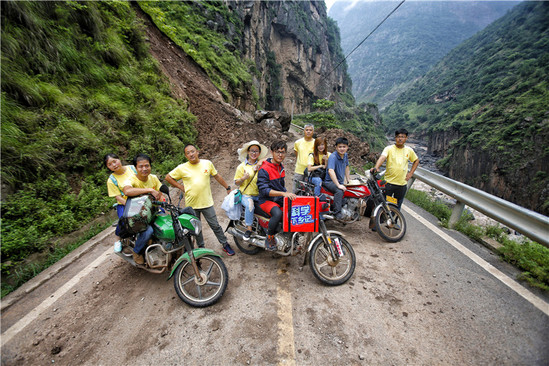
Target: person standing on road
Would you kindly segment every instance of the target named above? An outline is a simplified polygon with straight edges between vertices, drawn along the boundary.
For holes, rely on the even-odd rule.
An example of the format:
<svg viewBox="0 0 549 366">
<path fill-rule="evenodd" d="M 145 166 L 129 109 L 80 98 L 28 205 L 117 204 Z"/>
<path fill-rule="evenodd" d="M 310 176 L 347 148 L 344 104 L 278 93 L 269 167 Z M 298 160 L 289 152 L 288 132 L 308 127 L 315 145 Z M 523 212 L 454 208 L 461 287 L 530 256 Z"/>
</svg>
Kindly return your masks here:
<svg viewBox="0 0 549 366">
<path fill-rule="evenodd" d="M 282 209 L 285 196 L 292 200 L 296 198 L 295 194 L 287 192 L 285 186 L 285 171 L 282 163 L 285 158 L 287 150 L 287 146 L 285 142 L 280 140 L 274 142 L 271 146 L 272 157 L 264 161 L 258 173 L 257 185 L 259 190 L 259 202 L 260 207 L 263 211 L 271 216 L 269 222 L 267 236 L 265 246 L 266 250 L 272 251 L 276 251 L 276 241 L 274 236 L 278 225 L 282 217 Z"/>
<path fill-rule="evenodd" d="M 407 190 L 407 182 L 413 175 L 419 164 L 419 160 L 413 149 L 409 146 L 405 146 L 408 136 L 408 131 L 404 129 L 395 130 L 395 144 L 385 147 L 375 166 L 372 170 L 377 172 L 383 163 L 386 161 L 386 172 L 384 177 L 386 181 L 386 195 L 396 197 L 398 209 L 400 210 Z M 408 170 L 408 161 L 413 163 L 409 172 Z"/>
<path fill-rule="evenodd" d="M 337 138 L 335 143 L 336 151 L 329 156 L 327 166 L 327 173 L 323 183 L 326 189 L 334 194 L 334 205 L 333 212 L 337 220 L 338 219 L 342 219 L 342 212 L 341 214 L 343 196 L 346 189 L 345 182 L 350 181 L 350 170 L 347 152 L 349 147 L 348 138 L 342 137 Z"/>
<path fill-rule="evenodd" d="M 245 210 L 245 222 L 247 229 L 244 235 L 244 240 L 249 240 L 252 233 L 252 227 L 254 216 L 254 208 L 258 201 L 259 195 L 257 184 L 257 173 L 261 166 L 261 161 L 268 155 L 268 148 L 257 141 L 253 140 L 243 145 L 238 151 L 239 159 L 242 163 L 238 166 L 234 177 L 235 185 L 241 187 L 242 197 L 242 204 Z"/>
<path fill-rule="evenodd" d="M 211 192 L 210 177 L 211 176 L 230 193 L 231 188 L 217 171 L 211 161 L 199 158 L 199 152 L 196 146 L 192 144 L 187 144 L 184 149 L 185 156 L 189 162 L 181 164 L 165 176 L 166 180 L 173 186 L 181 190 L 184 195 L 186 205 L 192 207 L 200 220 L 202 214 L 227 255 L 231 256 L 235 254 L 234 250 L 229 245 L 222 229 L 218 222 L 214 206 L 213 197 Z M 198 247 L 204 247 L 203 233 L 202 232 L 197 236 Z M 176 182 L 181 179 L 183 184 Z"/>
<path fill-rule="evenodd" d="M 308 165 L 308 158 L 310 153 L 313 153 L 314 145 L 314 140 L 313 136 L 314 130 L 314 126 L 311 124 L 306 124 L 304 127 L 304 137 L 297 140 L 294 144 L 294 152 L 296 156 L 296 165 L 294 175 L 294 183 L 293 192 L 296 193 L 299 188 L 299 182 L 303 181 L 304 177 L 304 172 Z"/>
<path fill-rule="evenodd" d="M 152 162 L 151 158 L 145 154 L 138 154 L 134 159 L 134 165 L 138 173 L 129 177 L 123 184 L 123 192 L 126 196 L 131 197 L 139 196 L 145 194 L 152 194 L 156 200 L 162 200 L 162 195 L 159 191 L 161 183 L 155 174 L 151 174 Z M 152 226 L 148 225 L 146 230 L 138 234 L 135 243 L 133 254 L 134 263 L 141 265 L 145 264 L 143 253 L 147 244 L 153 233 Z"/>
</svg>

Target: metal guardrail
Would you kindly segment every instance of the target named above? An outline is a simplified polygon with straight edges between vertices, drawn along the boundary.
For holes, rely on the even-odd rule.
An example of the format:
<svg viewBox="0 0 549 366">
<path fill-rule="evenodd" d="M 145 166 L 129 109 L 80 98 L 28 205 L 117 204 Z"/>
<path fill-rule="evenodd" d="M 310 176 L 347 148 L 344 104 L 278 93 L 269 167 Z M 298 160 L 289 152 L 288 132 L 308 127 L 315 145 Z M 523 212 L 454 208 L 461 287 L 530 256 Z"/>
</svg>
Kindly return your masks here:
<svg viewBox="0 0 549 366">
<path fill-rule="evenodd" d="M 408 183 L 408 187 L 412 186 L 413 182 L 417 179 L 456 199 L 457 203 L 453 210 L 449 223 L 449 227 L 453 227 L 461 215 L 464 208 L 465 204 L 475 209 L 489 217 L 517 231 L 531 239 L 549 248 L 549 218 L 541 214 L 527 209 L 467 185 L 429 171 L 423 168 L 418 167 L 413 176 Z"/>
</svg>

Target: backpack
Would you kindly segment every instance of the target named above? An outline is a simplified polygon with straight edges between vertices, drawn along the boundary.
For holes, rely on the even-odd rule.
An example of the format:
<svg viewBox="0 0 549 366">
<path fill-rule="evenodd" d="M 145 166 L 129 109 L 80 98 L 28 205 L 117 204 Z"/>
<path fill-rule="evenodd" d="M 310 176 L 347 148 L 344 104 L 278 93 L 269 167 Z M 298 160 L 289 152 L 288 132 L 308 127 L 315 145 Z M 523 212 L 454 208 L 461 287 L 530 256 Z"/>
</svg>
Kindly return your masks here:
<svg viewBox="0 0 549 366">
<path fill-rule="evenodd" d="M 123 238 L 146 230 L 148 226 L 154 219 L 154 209 L 152 201 L 149 195 L 141 195 L 143 196 L 133 197 L 127 199 L 123 214 L 119 221 L 117 228 L 117 235 Z"/>
</svg>

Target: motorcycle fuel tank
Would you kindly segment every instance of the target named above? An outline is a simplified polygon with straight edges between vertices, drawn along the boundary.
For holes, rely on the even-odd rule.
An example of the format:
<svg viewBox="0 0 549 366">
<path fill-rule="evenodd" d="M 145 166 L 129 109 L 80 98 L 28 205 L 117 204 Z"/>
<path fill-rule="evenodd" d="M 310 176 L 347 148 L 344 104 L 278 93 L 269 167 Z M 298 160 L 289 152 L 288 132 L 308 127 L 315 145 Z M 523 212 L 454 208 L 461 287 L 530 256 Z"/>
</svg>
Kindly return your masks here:
<svg viewBox="0 0 549 366">
<path fill-rule="evenodd" d="M 152 226 L 153 226 L 154 234 L 157 238 L 162 240 L 172 241 L 175 239 L 175 235 L 171 216 L 168 214 L 158 214 L 155 219 Z"/>
</svg>

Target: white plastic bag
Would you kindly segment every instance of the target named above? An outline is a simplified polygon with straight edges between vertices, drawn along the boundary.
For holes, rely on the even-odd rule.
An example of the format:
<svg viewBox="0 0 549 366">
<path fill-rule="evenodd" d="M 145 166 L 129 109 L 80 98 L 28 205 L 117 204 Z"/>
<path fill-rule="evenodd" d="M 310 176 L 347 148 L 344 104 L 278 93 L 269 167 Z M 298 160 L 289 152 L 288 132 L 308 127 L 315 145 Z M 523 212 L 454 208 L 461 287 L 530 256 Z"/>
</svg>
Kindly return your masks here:
<svg viewBox="0 0 549 366">
<path fill-rule="evenodd" d="M 238 220 L 241 216 L 241 210 L 242 210 L 240 202 L 236 204 L 235 203 L 235 195 L 238 190 L 233 190 L 225 197 L 221 206 L 221 208 L 225 211 L 227 215 L 230 220 Z"/>
</svg>

